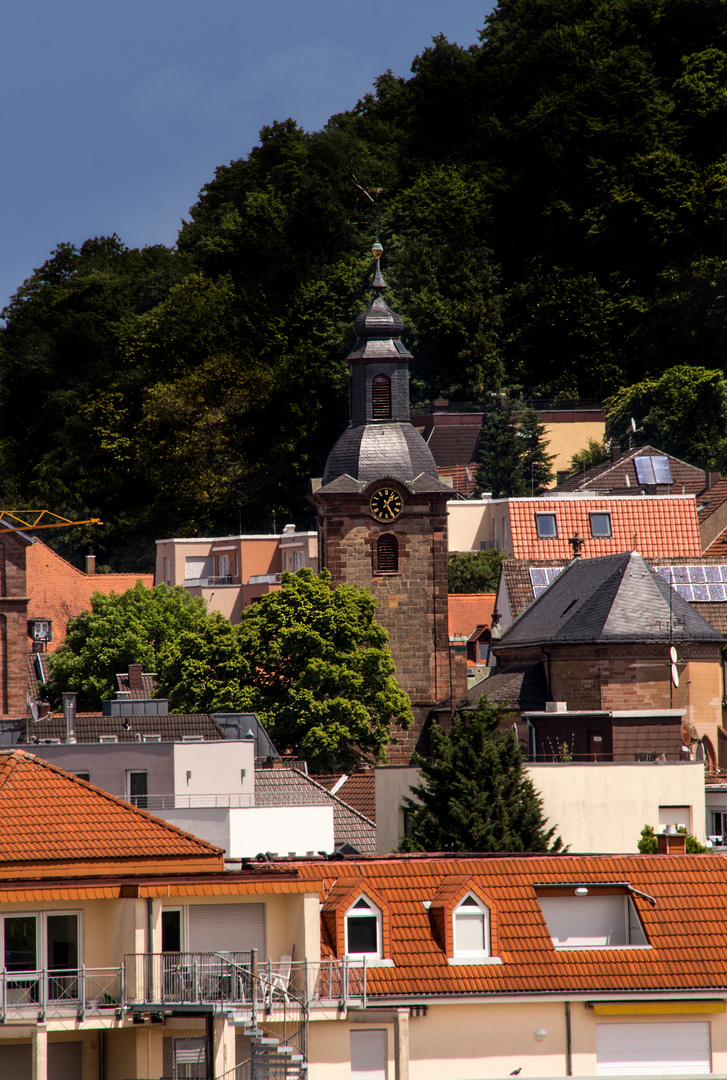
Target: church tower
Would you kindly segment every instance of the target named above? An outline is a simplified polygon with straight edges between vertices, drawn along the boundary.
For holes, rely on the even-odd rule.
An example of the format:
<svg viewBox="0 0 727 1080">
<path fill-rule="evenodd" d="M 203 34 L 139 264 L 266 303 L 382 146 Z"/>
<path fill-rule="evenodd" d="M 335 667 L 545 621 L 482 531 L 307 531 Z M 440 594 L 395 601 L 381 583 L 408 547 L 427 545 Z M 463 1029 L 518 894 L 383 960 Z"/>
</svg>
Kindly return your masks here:
<svg viewBox="0 0 727 1080">
<path fill-rule="evenodd" d="M 373 301 L 355 320 L 356 344 L 347 359 L 350 369 L 350 423 L 328 456 L 322 481 L 311 497 L 318 510 L 319 564 L 331 572 L 333 582 L 367 586 L 377 602 L 376 620 L 388 630 L 398 683 L 410 696 L 416 723 L 410 731 L 397 733 L 398 744 L 389 747 L 389 759 L 396 764 L 408 764 L 432 710 L 450 715 L 452 700 L 458 706 L 466 696 L 466 669 L 461 655 L 450 661 L 448 626 L 447 555 L 447 501 L 453 490 L 441 482 L 430 449 L 410 422 L 409 391 L 409 363 L 412 358 L 400 339 L 405 324 L 385 303 L 382 295 L 386 286 L 378 264 L 383 249 L 378 243 L 372 248 L 377 267 L 372 281 Z"/>
</svg>

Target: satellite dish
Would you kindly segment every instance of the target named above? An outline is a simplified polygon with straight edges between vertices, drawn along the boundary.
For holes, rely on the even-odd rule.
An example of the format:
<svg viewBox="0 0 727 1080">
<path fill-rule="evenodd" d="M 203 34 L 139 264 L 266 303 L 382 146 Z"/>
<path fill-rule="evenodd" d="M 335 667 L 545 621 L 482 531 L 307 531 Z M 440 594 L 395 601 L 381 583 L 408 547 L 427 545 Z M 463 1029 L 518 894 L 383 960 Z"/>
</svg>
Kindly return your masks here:
<svg viewBox="0 0 727 1080">
<path fill-rule="evenodd" d="M 682 743 L 683 745 L 688 747 L 691 743 L 693 741 L 692 734 L 690 729 L 690 725 L 686 723 L 682 723 L 680 732 Z"/>
<path fill-rule="evenodd" d="M 635 421 L 633 417 L 631 417 L 630 422 L 631 429 L 635 434 L 636 430 L 636 425 Z"/>
<path fill-rule="evenodd" d="M 670 648 L 670 659 L 672 664 L 676 664 L 678 660 L 678 656 L 676 648 L 672 645 Z"/>
<path fill-rule="evenodd" d="M 36 702 L 30 702 L 29 707 L 30 715 L 33 722 L 38 722 L 39 716 L 39 711 L 38 706 Z"/>
<path fill-rule="evenodd" d="M 676 664 L 672 663 L 671 666 L 671 679 L 674 686 L 677 687 L 679 686 L 679 675 L 678 670 Z"/>
<path fill-rule="evenodd" d="M 706 757 L 704 747 L 702 743 L 698 742 L 695 748 L 694 755 L 695 760 L 700 762 L 704 762 Z"/>
</svg>

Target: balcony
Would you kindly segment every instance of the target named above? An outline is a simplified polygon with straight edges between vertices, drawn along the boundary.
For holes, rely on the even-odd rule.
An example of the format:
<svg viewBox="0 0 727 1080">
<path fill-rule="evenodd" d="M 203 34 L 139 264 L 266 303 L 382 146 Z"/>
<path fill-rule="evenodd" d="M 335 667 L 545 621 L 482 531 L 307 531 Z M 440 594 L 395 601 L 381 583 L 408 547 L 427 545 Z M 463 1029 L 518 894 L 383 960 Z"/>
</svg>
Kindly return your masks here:
<svg viewBox="0 0 727 1080">
<path fill-rule="evenodd" d="M 100 1015 L 114 1011 L 119 1019 L 126 1012 L 147 1014 L 157 1012 L 230 1012 L 251 1020 L 275 1014 L 279 1008 L 289 1016 L 297 1012 L 302 1020 L 315 1007 L 367 1006 L 367 966 L 359 961 L 338 960 L 314 962 L 257 962 L 252 952 L 220 952 L 216 953 L 163 953 L 127 954 L 119 968 L 60 969 L 14 972 L 0 971 L 0 1023 L 42 1021 L 63 1018 L 85 1019 L 87 1014 Z"/>
<path fill-rule="evenodd" d="M 240 581 L 235 579 L 232 575 L 224 575 L 222 576 L 212 576 L 197 578 L 188 578 L 184 580 L 183 585 L 188 588 L 197 587 L 212 587 L 240 585 Z"/>
</svg>

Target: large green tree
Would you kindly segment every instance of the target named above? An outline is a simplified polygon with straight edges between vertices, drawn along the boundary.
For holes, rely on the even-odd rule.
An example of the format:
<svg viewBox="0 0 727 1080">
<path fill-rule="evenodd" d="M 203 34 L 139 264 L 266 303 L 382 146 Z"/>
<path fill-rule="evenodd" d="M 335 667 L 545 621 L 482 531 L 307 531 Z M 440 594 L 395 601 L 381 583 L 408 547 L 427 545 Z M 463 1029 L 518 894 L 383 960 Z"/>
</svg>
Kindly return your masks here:
<svg viewBox="0 0 727 1080">
<path fill-rule="evenodd" d="M 367 590 L 343 584 L 331 589 L 330 573 L 302 570 L 295 574 L 283 573 L 280 589 L 243 610 L 240 623 L 229 634 L 216 627 L 202 637 L 193 630 L 170 642 L 159 663 L 160 690 L 178 710 L 245 708 L 257 712 L 279 750 L 290 750 L 304 758 L 315 771 L 346 770 L 385 759 L 386 745 L 397 729 L 410 727 L 412 716 L 408 697 L 397 685 L 386 632 L 374 619 L 375 603 Z"/>
<path fill-rule="evenodd" d="M 504 557 L 502 552 L 496 549 L 487 551 L 469 552 L 451 552 L 448 557 L 448 592 L 453 594 L 496 593 L 499 581 L 501 564 Z"/>
<path fill-rule="evenodd" d="M 631 418 L 639 430 L 634 438 L 637 444 L 649 444 L 698 466 L 727 469 L 727 383 L 723 371 L 680 365 L 669 370 L 659 377 L 645 379 L 638 383 L 622 389 L 605 401 L 608 433 L 623 443 L 629 438 Z"/>
<path fill-rule="evenodd" d="M 50 678 L 46 688 L 51 703 L 57 707 L 64 691 L 76 691 L 80 709 L 99 709 L 103 699 L 112 697 L 116 687 L 116 674 L 128 670 L 129 662 L 139 662 L 146 672 L 158 672 L 162 652 L 185 631 L 200 635 L 210 626 L 229 625 L 218 613 L 208 614 L 203 600 L 194 598 L 181 587 L 171 588 L 161 584 L 149 590 L 139 581 L 134 588 L 119 594 L 95 593 L 91 599 L 91 609 L 69 620 L 66 636 L 60 648 L 49 656 Z"/>
<path fill-rule="evenodd" d="M 476 476 L 477 489 L 490 491 L 495 498 L 507 496 L 538 496 L 545 490 L 553 476 L 551 468 L 552 456 L 547 454 L 544 427 L 536 411 L 517 398 L 505 394 L 494 397 L 484 415 L 479 447 L 479 466 Z"/>
<path fill-rule="evenodd" d="M 524 771 L 521 751 L 514 729 L 500 730 L 501 710 L 483 698 L 473 712 L 456 714 L 450 732 L 444 732 L 435 724 L 432 730 L 430 759 L 418 759 L 421 782 L 411 789 L 416 799 L 405 799 L 411 831 L 401 844 L 401 851 L 509 852 L 558 852 L 562 847 L 561 837 L 555 837 L 556 827 L 548 829 L 542 811 L 542 800 Z"/>
</svg>

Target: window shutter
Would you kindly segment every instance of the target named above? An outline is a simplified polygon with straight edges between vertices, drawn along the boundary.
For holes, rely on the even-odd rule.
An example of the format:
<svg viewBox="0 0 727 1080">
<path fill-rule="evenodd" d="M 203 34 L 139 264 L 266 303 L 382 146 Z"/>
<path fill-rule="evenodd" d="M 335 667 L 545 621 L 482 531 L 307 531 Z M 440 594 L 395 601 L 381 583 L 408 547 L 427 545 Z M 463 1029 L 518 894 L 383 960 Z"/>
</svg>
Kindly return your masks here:
<svg viewBox="0 0 727 1080">
<path fill-rule="evenodd" d="M 194 952 L 243 952 L 256 947 L 260 960 L 266 956 L 265 943 L 265 905 L 261 903 L 221 905 L 207 904 L 189 906 L 189 951 Z"/>
<path fill-rule="evenodd" d="M 391 419 L 391 381 L 386 375 L 376 375 L 372 381 L 372 419 Z"/>
<path fill-rule="evenodd" d="M 398 573 L 398 543 L 395 536 L 391 534 L 384 534 L 377 539 L 377 573 Z"/>
<path fill-rule="evenodd" d="M 466 952 L 484 952 L 486 947 L 485 938 L 485 920 L 484 913 L 480 911 L 468 912 L 458 911 L 455 916 L 455 928 L 456 932 L 455 945 L 457 953 Z"/>
<path fill-rule="evenodd" d="M 386 1030 L 376 1030 L 352 1031 L 350 1036 L 351 1058 L 351 1080 L 386 1080 Z"/>
<path fill-rule="evenodd" d="M 653 1022 L 649 1023 L 596 1024 L 597 1076 L 649 1075 L 667 1076 L 680 1075 L 705 1075 L 711 1072 L 710 1022 Z"/>
<path fill-rule="evenodd" d="M 625 895 L 608 895 L 603 896 L 539 898 L 540 905 L 553 941 L 555 945 L 574 947 L 597 946 L 622 946 L 628 944 L 627 929 L 627 904 Z"/>
<path fill-rule="evenodd" d="M 48 1059 L 47 1074 L 48 1080 L 83 1080 L 84 1073 L 83 1060 L 83 1041 L 72 1041 L 70 1042 L 48 1043 Z"/>
<path fill-rule="evenodd" d="M 13 1077 L 13 1080 L 31 1080 L 32 1066 L 31 1045 L 26 1043 L 4 1046 L 0 1046 L 0 1076 L 7 1077 Z"/>
</svg>

